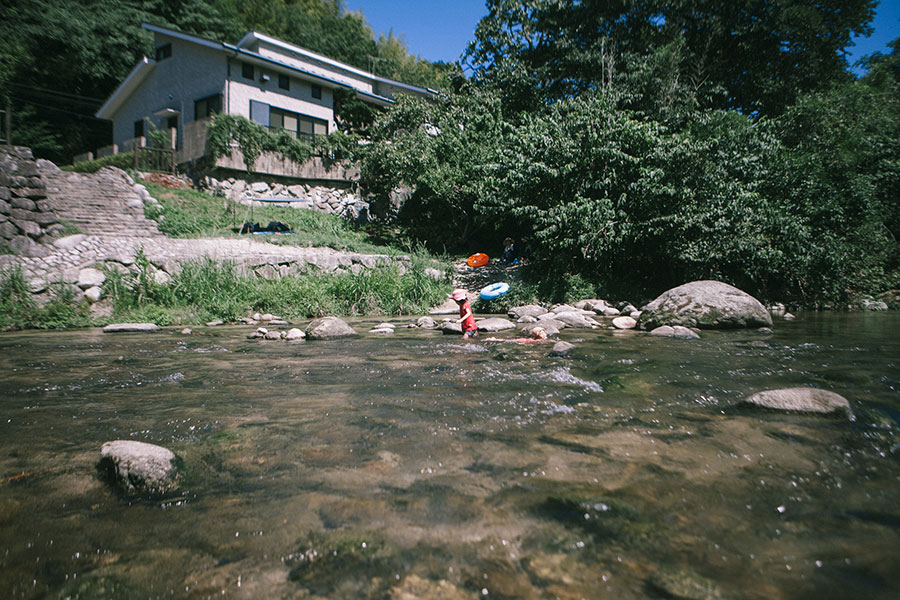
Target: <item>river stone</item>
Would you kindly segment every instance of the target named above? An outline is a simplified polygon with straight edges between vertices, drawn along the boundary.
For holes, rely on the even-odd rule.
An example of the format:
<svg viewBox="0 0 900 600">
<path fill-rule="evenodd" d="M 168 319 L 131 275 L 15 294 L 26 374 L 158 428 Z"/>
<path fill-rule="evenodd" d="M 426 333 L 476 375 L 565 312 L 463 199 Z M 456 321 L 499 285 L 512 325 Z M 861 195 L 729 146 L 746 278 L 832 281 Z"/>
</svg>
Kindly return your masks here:
<svg viewBox="0 0 900 600">
<path fill-rule="evenodd" d="M 462 328 L 461 324 L 454 321 L 449 321 L 441 324 L 440 329 L 443 334 L 451 334 L 462 335 Z"/>
<path fill-rule="evenodd" d="M 703 577 L 693 572 L 685 570 L 663 567 L 657 571 L 650 577 L 648 582 L 651 588 L 667 597 L 682 600 L 718 600 L 722 598 L 721 594 L 717 585 L 714 581 Z"/>
<path fill-rule="evenodd" d="M 507 313 L 510 318 L 515 319 L 519 319 L 526 316 L 535 317 L 548 313 L 546 309 L 537 305 L 524 305 L 521 306 L 510 308 Z"/>
<path fill-rule="evenodd" d="M 609 307 L 604 308 L 602 312 L 604 316 L 609 317 L 613 317 L 618 316 L 622 313 L 616 307 Z"/>
<path fill-rule="evenodd" d="M 745 399 L 743 403 L 748 405 L 775 410 L 798 412 L 828 414 L 844 412 L 850 414 L 850 404 L 843 396 L 827 390 L 803 387 L 761 391 L 754 394 Z"/>
<path fill-rule="evenodd" d="M 482 319 L 477 322 L 478 331 L 495 332 L 515 328 L 515 324 L 507 319 L 493 317 L 491 318 Z"/>
<path fill-rule="evenodd" d="M 569 311 L 555 313 L 552 319 L 563 323 L 570 327 L 583 328 L 590 328 L 596 325 L 596 321 L 587 317 L 579 312 Z"/>
<path fill-rule="evenodd" d="M 612 321 L 613 326 L 617 329 L 633 329 L 637 326 L 637 321 L 633 318 L 629 316 L 618 316 L 620 317 L 615 317 Z"/>
<path fill-rule="evenodd" d="M 582 310 L 567 304 L 560 304 L 562 305 L 556 305 L 549 311 L 553 313 L 576 312 Z"/>
<path fill-rule="evenodd" d="M 103 332 L 108 333 L 137 332 L 153 332 L 161 330 L 158 325 L 151 323 L 118 323 L 116 324 L 109 324 L 103 328 Z"/>
<path fill-rule="evenodd" d="M 292 328 L 285 334 L 285 339 L 290 341 L 293 340 L 303 339 L 307 336 L 303 331 L 297 328 Z"/>
<path fill-rule="evenodd" d="M 575 345 L 564 341 L 560 341 L 555 343 L 549 355 L 555 357 L 564 357 L 569 355 L 576 347 Z"/>
<path fill-rule="evenodd" d="M 106 279 L 106 277 L 101 270 L 94 268 L 86 268 L 80 270 L 78 274 L 77 286 L 83 290 L 96 286 L 102 286 Z"/>
<path fill-rule="evenodd" d="M 395 333 L 394 328 L 392 327 L 377 327 L 370 330 L 369 332 L 373 334 L 380 335 L 391 335 Z"/>
<path fill-rule="evenodd" d="M 326 316 L 312 321 L 308 326 L 306 330 L 307 337 L 312 340 L 337 338 L 357 335 L 357 332 L 351 328 L 348 324 L 339 318 L 331 316 Z"/>
<path fill-rule="evenodd" d="M 281 332 L 272 330 L 274 331 L 267 331 L 267 333 L 263 336 L 267 340 L 279 340 L 283 337 L 282 336 Z"/>
<path fill-rule="evenodd" d="M 224 321 L 220 320 L 214 320 L 212 321 L 207 322 L 204 324 L 208 327 L 212 327 L 224 325 Z"/>
<path fill-rule="evenodd" d="M 655 328 L 649 333 L 652 335 L 662 337 L 671 337 L 687 339 L 701 339 L 698 333 L 686 327 L 675 325 L 677 326 L 666 326 L 668 325 Z"/>
<path fill-rule="evenodd" d="M 119 440 L 104 443 L 101 449 L 101 456 L 97 466 L 98 470 L 125 491 L 131 493 L 163 493 L 173 490 L 176 486 L 176 467 L 177 457 L 173 452 L 163 447 L 143 442 L 128 440 Z"/>
<path fill-rule="evenodd" d="M 608 306 L 608 304 L 605 300 L 599 299 L 584 299 L 575 303 L 574 307 L 581 309 L 585 309 L 593 311 L 597 313 L 603 313 Z"/>
<path fill-rule="evenodd" d="M 419 318 L 416 322 L 416 327 L 423 328 L 429 328 L 429 329 L 437 327 L 437 324 L 434 319 L 428 316 L 424 316 Z"/>
<path fill-rule="evenodd" d="M 691 282 L 668 290 L 644 307 L 639 323 L 641 329 L 652 329 L 661 325 L 678 325 L 711 329 L 772 326 L 772 320 L 770 314 L 758 300 L 737 288 L 722 282 L 706 280 Z"/>
</svg>

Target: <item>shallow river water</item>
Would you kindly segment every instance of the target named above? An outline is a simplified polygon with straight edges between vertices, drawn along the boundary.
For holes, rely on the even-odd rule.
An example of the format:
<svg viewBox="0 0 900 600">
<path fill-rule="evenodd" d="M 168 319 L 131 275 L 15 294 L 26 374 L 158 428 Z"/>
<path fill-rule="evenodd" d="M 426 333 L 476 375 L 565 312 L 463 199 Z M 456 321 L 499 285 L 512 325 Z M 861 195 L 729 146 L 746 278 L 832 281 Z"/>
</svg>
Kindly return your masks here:
<svg viewBox="0 0 900 600">
<path fill-rule="evenodd" d="M 657 598 L 812 599 L 900 598 L 900 315 L 815 313 L 777 324 L 774 332 L 704 332 L 701 340 L 688 341 L 606 330 L 564 330 L 560 337 L 578 346 L 569 357 L 549 357 L 550 346 L 470 341 L 398 325 L 395 336 L 312 342 L 263 342 L 244 339 L 250 328 L 210 328 L 186 337 L 171 329 L 155 334 L 104 334 L 99 331 L 0 333 L 0 597 L 5 598 Z M 124 498 L 98 479 L 94 468 L 103 442 L 128 438 L 167 446 L 183 460 L 180 490 L 163 497 Z M 810 385 L 838 392 L 850 400 L 854 418 L 760 412 L 739 407 L 739 400 L 758 390 Z M 376 320 L 350 321 L 364 333 Z"/>
</svg>

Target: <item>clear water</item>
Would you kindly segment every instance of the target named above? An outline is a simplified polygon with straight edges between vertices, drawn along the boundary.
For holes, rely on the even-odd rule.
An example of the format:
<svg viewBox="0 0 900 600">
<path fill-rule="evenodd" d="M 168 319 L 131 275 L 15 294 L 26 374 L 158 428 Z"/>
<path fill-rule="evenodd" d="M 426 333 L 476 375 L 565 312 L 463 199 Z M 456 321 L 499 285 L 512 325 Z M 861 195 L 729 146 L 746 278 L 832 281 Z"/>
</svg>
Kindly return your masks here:
<svg viewBox="0 0 900 600">
<path fill-rule="evenodd" d="M 630 332 L 564 330 L 562 337 L 578 346 L 569 358 L 548 357 L 550 347 L 472 341 L 398 327 L 395 336 L 295 343 L 247 341 L 248 328 L 214 328 L 186 337 L 176 332 L 109 335 L 97 331 L 5 333 L 0 342 L 0 598 L 694 598 L 900 598 L 900 439 L 900 315 L 883 314 L 807 314 L 767 335 L 754 332 L 706 332 L 700 341 L 660 339 Z M 133 439 L 167 446 L 184 460 L 182 488 L 167 497 L 123 498 L 96 478 L 95 467 L 103 441 Z M 745 410 L 736 403 L 753 391 L 791 386 L 817 386 L 849 398 L 856 420 Z M 374 321 L 352 322 L 363 333 Z"/>
</svg>

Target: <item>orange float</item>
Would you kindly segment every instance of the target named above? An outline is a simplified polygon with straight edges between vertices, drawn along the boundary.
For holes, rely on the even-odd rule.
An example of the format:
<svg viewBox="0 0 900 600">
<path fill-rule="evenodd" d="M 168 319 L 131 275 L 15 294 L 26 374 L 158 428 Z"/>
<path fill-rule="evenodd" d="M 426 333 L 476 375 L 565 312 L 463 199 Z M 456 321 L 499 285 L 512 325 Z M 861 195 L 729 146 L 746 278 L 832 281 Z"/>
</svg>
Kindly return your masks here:
<svg viewBox="0 0 900 600">
<path fill-rule="evenodd" d="M 490 260 L 488 255 L 483 253 L 477 253 L 468 257 L 467 262 L 468 266 L 473 267 L 480 267 L 486 265 Z"/>
</svg>

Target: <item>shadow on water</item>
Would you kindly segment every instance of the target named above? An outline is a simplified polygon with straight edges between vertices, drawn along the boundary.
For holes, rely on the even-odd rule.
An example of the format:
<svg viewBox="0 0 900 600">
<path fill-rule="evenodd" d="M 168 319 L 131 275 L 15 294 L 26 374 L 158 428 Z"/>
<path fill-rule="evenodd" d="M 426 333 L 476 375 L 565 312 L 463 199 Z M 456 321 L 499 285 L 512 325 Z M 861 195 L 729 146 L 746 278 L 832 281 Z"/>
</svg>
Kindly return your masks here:
<svg viewBox="0 0 900 600">
<path fill-rule="evenodd" d="M 701 341 L 659 339 L 635 332 L 563 330 L 562 337 L 578 346 L 568 358 L 548 356 L 549 347 L 460 340 L 433 332 L 400 328 L 391 336 L 299 343 L 247 341 L 243 327 L 207 329 L 187 338 L 169 330 L 155 335 L 106 336 L 96 331 L 6 333 L 0 336 L 0 589 L 3 598 L 207 598 L 478 598 L 892 598 L 898 596 L 900 449 L 896 435 L 900 410 L 900 319 L 896 314 L 813 314 L 776 324 L 775 332 L 704 332 Z M 181 488 L 165 497 L 123 497 L 97 477 L 96 464 L 103 441 L 131 438 L 170 447 L 183 461 Z M 848 397 L 856 420 L 752 411 L 738 403 L 756 390 L 813 385 Z"/>
</svg>

